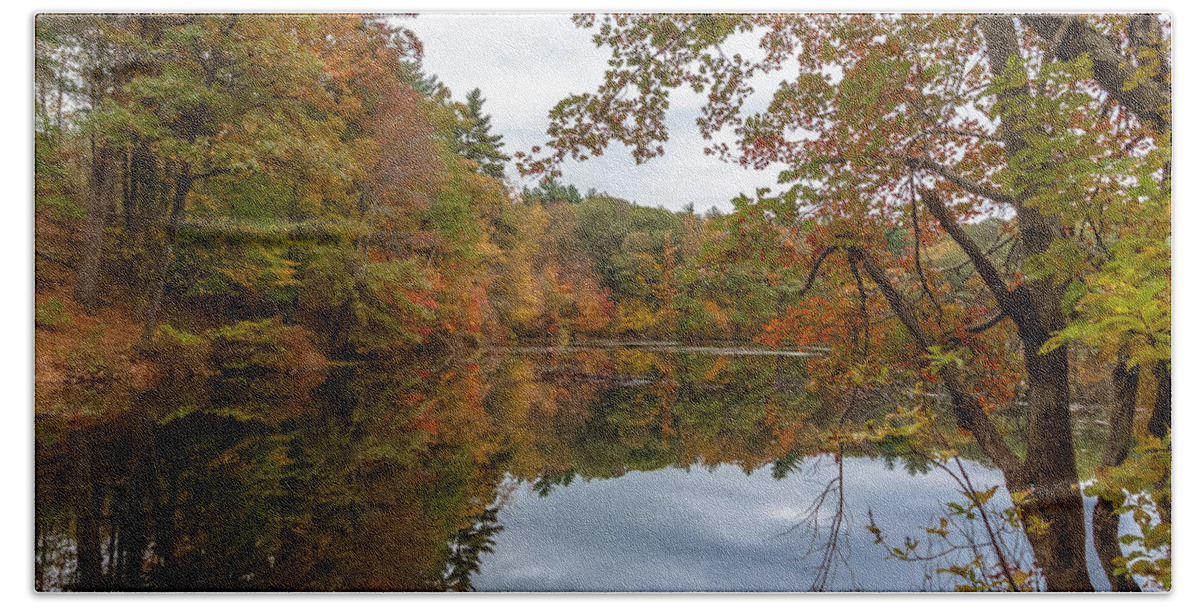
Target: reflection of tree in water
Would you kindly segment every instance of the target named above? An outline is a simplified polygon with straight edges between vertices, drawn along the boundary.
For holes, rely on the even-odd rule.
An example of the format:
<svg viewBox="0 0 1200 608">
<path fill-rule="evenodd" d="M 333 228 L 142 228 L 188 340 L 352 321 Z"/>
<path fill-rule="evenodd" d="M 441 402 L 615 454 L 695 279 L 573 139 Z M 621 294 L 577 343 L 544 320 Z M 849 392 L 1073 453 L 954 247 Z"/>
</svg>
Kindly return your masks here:
<svg viewBox="0 0 1200 608">
<path fill-rule="evenodd" d="M 852 522 L 846 507 L 844 477 L 844 455 L 840 449 L 833 456 L 836 473 L 823 487 L 802 515 L 799 522 L 778 536 L 782 536 L 802 532 L 808 536 L 808 544 L 799 559 L 802 564 L 816 558 L 817 563 L 809 567 L 816 573 L 808 591 L 829 591 L 836 583 L 838 575 L 843 572 L 849 577 L 849 589 L 859 588 L 852 566 L 849 538 Z M 793 458 L 789 462 L 776 467 L 773 473 L 778 480 L 789 472 L 799 470 L 799 462 Z"/>
<path fill-rule="evenodd" d="M 441 370 L 404 369 L 382 363 L 339 370 L 311 397 L 298 398 L 290 376 L 260 372 L 247 379 L 225 373 L 204 384 L 199 393 L 162 385 L 135 397 L 132 413 L 74 427 L 56 419 L 39 420 L 37 453 L 36 582 L 38 589 L 277 590 L 312 589 L 434 590 L 442 588 L 446 560 L 456 560 L 454 583 L 470 586 L 471 561 L 489 547 L 489 515 L 477 506 L 495 501 L 498 471 L 488 468 L 494 456 L 480 439 L 479 370 L 468 363 Z"/>
<path fill-rule="evenodd" d="M 571 469 L 557 475 L 547 475 L 539 477 L 532 485 L 533 490 L 537 492 L 540 497 L 547 497 L 555 487 L 567 487 L 573 482 L 576 476 L 575 470 Z"/>
<path fill-rule="evenodd" d="M 874 506 L 866 506 L 866 526 L 856 526 L 847 498 L 845 475 L 846 450 L 840 446 L 832 453 L 809 459 L 808 474 L 821 479 L 827 468 L 820 465 L 832 462 L 833 473 L 820 487 L 797 522 L 778 536 L 801 535 L 807 542 L 799 554 L 799 562 L 814 575 L 809 591 L 848 590 L 861 589 L 854 571 L 852 533 L 873 534 L 877 545 L 884 548 L 883 559 L 915 563 L 924 569 L 924 590 L 944 590 L 958 587 L 963 590 L 1031 590 L 1040 588 L 1040 578 L 1027 567 L 1031 558 L 1016 512 L 990 504 L 995 487 L 980 491 L 971 483 L 970 476 L 956 457 L 950 464 L 935 462 L 938 473 L 952 477 L 966 500 L 945 505 L 943 516 L 925 526 L 915 526 L 912 530 L 925 532 L 923 541 L 909 535 L 899 544 L 890 542 L 886 533 L 876 522 Z M 792 457 L 777 463 L 776 478 L 801 473 L 804 461 Z"/>
<path fill-rule="evenodd" d="M 516 476 L 533 483 L 534 490 L 545 497 L 554 486 L 564 486 L 576 479 L 616 478 L 630 471 L 653 471 L 668 467 L 735 465 L 749 473 L 785 455 L 793 446 L 806 418 L 818 408 L 814 398 L 802 385 L 804 362 L 794 359 L 645 351 L 640 349 L 615 349 L 603 374 L 572 375 L 563 372 L 571 368 L 572 361 L 557 360 L 558 374 L 550 380 L 563 386 L 554 391 L 559 402 L 552 409 L 571 413 L 571 423 L 549 422 L 545 425 L 557 430 L 557 443 L 540 439 L 523 447 L 548 450 L 544 457 L 521 459 L 550 465 L 540 470 L 528 470 Z M 582 383 L 586 390 L 577 389 L 572 383 Z"/>
<path fill-rule="evenodd" d="M 884 530 L 877 524 L 873 506 L 866 506 L 867 526 L 863 526 L 885 550 L 884 559 L 923 564 L 925 591 L 957 588 L 961 590 L 1039 590 L 1043 580 L 1032 567 L 1032 559 L 1018 508 L 997 506 L 991 502 L 999 487 L 978 488 L 955 450 L 942 439 L 940 450 L 918 449 L 921 444 L 910 435 L 890 434 L 890 429 L 876 435 L 848 432 L 846 423 L 853 408 L 846 408 L 824 447 L 816 447 L 817 458 L 811 460 L 810 474 L 819 475 L 821 463 L 831 457 L 836 471 L 811 501 L 800 521 L 779 536 L 803 532 L 809 541 L 800 558 L 815 574 L 809 590 L 858 589 L 851 557 L 850 531 L 856 530 L 846 503 L 845 458 L 850 454 L 875 458 L 882 456 L 890 467 L 899 458 L 910 475 L 936 473 L 951 478 L 966 501 L 945 503 L 943 516 L 919 529 L 925 533 L 924 541 L 908 536 L 899 544 L 890 543 Z M 772 475 L 778 480 L 801 471 L 806 458 L 813 454 L 813 447 L 806 452 L 796 450 L 773 462 Z M 943 438 L 934 424 L 923 426 L 928 436 Z M 837 583 L 840 575 L 848 577 L 845 584 Z M 877 422 L 866 421 L 868 430 Z"/>
<path fill-rule="evenodd" d="M 593 403 L 573 410 L 589 412 L 565 440 L 571 445 L 569 467 L 546 470 L 530 479 L 533 490 L 545 498 L 555 487 L 568 485 L 577 478 L 617 478 L 632 470 L 652 471 L 667 467 L 713 466 L 733 462 L 749 472 L 769 463 L 776 480 L 796 473 L 806 460 L 814 465 L 809 473 L 820 474 L 819 462 L 834 462 L 836 473 L 823 484 L 798 522 L 784 534 L 804 533 L 809 540 L 800 560 L 814 572 L 812 591 L 861 587 L 854 573 L 851 534 L 864 531 L 853 520 L 844 483 L 845 458 L 861 457 L 882 458 L 889 466 L 898 461 L 911 474 L 950 472 L 941 461 L 913 448 L 912 442 L 901 436 L 886 436 L 872 443 L 853 438 L 850 430 L 860 428 L 870 417 L 893 408 L 899 397 L 887 391 L 869 395 L 855 392 L 850 401 L 855 407 L 824 407 L 802 388 L 796 370 L 773 361 L 639 352 L 633 355 L 617 355 L 611 368 L 612 382 L 594 395 Z M 966 519 L 952 522 L 946 537 L 933 536 L 947 545 L 921 559 L 912 554 L 909 559 L 927 564 L 931 588 L 945 589 L 950 585 L 934 583 L 952 578 L 936 569 L 962 563 L 980 563 L 977 570 L 995 570 L 990 563 L 1002 563 L 1021 551 L 1020 535 L 993 528 L 990 513 L 986 525 Z M 964 471 L 953 475 L 966 488 L 973 488 Z M 955 449 L 974 456 L 973 446 L 963 444 Z M 1000 552 L 993 551 L 989 537 L 997 536 Z M 957 532 L 963 542 L 947 537 Z M 1003 573 L 1016 568 L 998 566 Z M 934 564 L 934 557 L 949 560 Z"/>
<path fill-rule="evenodd" d="M 829 442 L 830 429 L 860 428 L 863 416 L 826 406 L 804 388 L 803 360 L 650 352 L 622 352 L 618 349 L 543 357 L 502 357 L 429 369 L 378 362 L 337 371 L 306 400 L 278 385 L 290 379 L 263 372 L 243 382 L 229 373 L 199 387 L 160 386 L 135 397 L 129 410 L 143 413 L 76 428 L 39 420 L 36 576 L 39 589 L 470 589 L 501 529 L 498 516 L 507 484 L 531 483 L 542 497 L 579 479 L 611 478 L 636 470 L 732 464 L 749 473 L 769 464 L 778 479 L 805 467 L 810 474 L 822 474 L 816 463 L 835 462 L 837 473 L 825 481 L 795 529 L 811 536 L 805 563 L 815 569 L 812 590 L 859 587 L 852 570 L 851 534 L 862 529 L 852 520 L 844 480 L 846 460 L 866 456 L 902 461 L 911 474 L 945 464 L 921 456 L 902 440 Z M 992 554 L 976 540 L 978 521 L 966 521 L 949 535 L 973 540 L 942 547 L 985 557 Z M 935 553 L 921 555 L 936 575 Z"/>
<path fill-rule="evenodd" d="M 876 523 L 872 509 L 868 508 L 868 524 L 865 529 L 873 534 L 877 545 L 883 545 L 888 551 L 888 559 L 924 564 L 926 590 L 944 590 L 953 588 L 963 591 L 1029 591 L 1042 589 L 1043 580 L 1038 572 L 1032 568 L 1032 556 L 1016 507 L 1002 508 L 991 503 L 1000 486 L 980 490 L 973 483 L 960 458 L 956 456 L 945 461 L 933 461 L 939 471 L 953 479 L 966 500 L 962 502 L 951 501 L 944 505 L 941 518 L 920 529 L 925 532 L 925 544 L 908 535 L 899 547 L 889 542 L 886 534 Z"/>
<path fill-rule="evenodd" d="M 856 388 L 840 408 L 841 412 L 836 421 L 829 425 L 832 430 L 825 445 L 798 445 L 787 454 L 772 463 L 772 475 L 777 481 L 800 469 L 803 459 L 801 455 L 816 451 L 831 452 L 837 472 L 815 496 L 799 522 L 779 536 L 805 531 L 809 538 L 808 546 L 799 558 L 802 564 L 816 557 L 818 562 L 812 568 L 815 575 L 809 591 L 825 591 L 835 584 L 839 573 L 844 571 L 849 578 L 849 589 L 857 589 L 858 585 L 851 563 L 851 550 L 849 536 L 852 524 L 846 507 L 844 465 L 845 451 L 842 437 L 847 420 L 860 405 L 860 391 Z M 822 513 L 829 513 L 827 523 L 823 521 Z"/>
<path fill-rule="evenodd" d="M 495 545 L 494 536 L 505 528 L 498 524 L 497 515 L 500 508 L 488 508 L 483 512 L 469 517 L 466 526 L 458 530 L 449 542 L 450 557 L 448 561 L 448 571 L 445 576 L 444 582 L 447 588 L 456 591 L 466 591 L 475 590 L 470 579 L 473 574 L 479 573 L 483 553 L 492 553 Z"/>
</svg>

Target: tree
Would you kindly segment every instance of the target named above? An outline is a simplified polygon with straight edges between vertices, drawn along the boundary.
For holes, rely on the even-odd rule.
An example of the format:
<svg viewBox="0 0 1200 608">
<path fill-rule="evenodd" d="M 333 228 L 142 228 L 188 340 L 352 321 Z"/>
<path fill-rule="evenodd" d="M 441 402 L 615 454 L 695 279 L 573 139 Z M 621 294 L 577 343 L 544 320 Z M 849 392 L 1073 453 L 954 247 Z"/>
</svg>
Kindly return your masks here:
<svg viewBox="0 0 1200 608">
<path fill-rule="evenodd" d="M 571 184 L 563 184 L 552 176 L 540 182 L 536 188 L 531 189 L 527 187 L 523 188 L 523 199 L 530 203 L 538 202 L 545 204 L 556 201 L 564 201 L 576 205 L 582 203 L 585 197 L 581 196 L 575 185 Z"/>
<path fill-rule="evenodd" d="M 1128 230 L 1131 214 L 1169 190 L 1170 101 L 1168 56 L 1159 18 L 1142 16 L 1082 17 L 931 15 L 607 15 L 579 15 L 577 25 L 598 28 L 595 43 L 612 48 L 612 67 L 596 92 L 567 97 L 552 110 L 545 155 L 517 155 L 523 171 L 555 173 L 559 161 L 601 155 L 612 140 L 628 145 L 638 163 L 662 154 L 670 92 L 683 86 L 708 96 L 697 122 L 705 138 L 729 127 L 737 144 L 713 143 L 708 152 L 760 169 L 783 162 L 781 195 L 739 203 L 737 220 L 774 239 L 777 247 L 802 236 L 809 254 L 796 261 L 809 269 L 805 292 L 823 275 L 826 285 L 850 285 L 860 303 L 850 322 L 854 339 L 836 343 L 834 358 L 887 382 L 938 381 L 946 392 L 954 418 L 1003 472 L 1013 496 L 1030 495 L 1022 510 L 1028 531 L 1040 520 L 1053 525 L 1029 538 L 1050 590 L 1090 590 L 1085 560 L 1085 534 L 1072 439 L 1068 350 L 1051 341 L 1066 331 L 1084 280 L 1114 257 L 1107 245 Z M 1013 398 L 1007 369 L 1022 378 L 1029 410 L 1022 457 L 997 426 L 991 411 Z M 965 226 L 988 215 L 1007 219 L 1014 254 L 1004 261 L 972 238 Z M 793 66 L 798 76 L 780 83 L 765 111 L 743 115 L 752 77 Z M 949 240 L 961 251 L 973 276 L 956 280 L 952 271 L 929 267 L 928 246 Z M 759 59 L 723 52 L 723 43 L 754 31 L 761 32 Z M 1021 361 L 1007 361 L 1002 352 L 1008 334 L 1021 341 Z M 905 349 L 881 349 L 879 343 L 905 341 Z"/>
<path fill-rule="evenodd" d="M 114 46 L 102 37 L 94 21 L 85 16 L 39 17 L 36 29 L 37 52 L 35 65 L 38 87 L 35 108 L 35 127 L 40 136 L 37 141 L 40 177 L 62 174 L 52 169 L 53 162 L 59 159 L 64 139 L 80 117 L 84 119 L 100 106 L 116 75 L 112 69 L 115 59 Z M 105 227 L 112 204 L 113 174 L 113 147 L 103 135 L 92 132 L 89 136 L 89 164 L 83 218 L 81 253 L 72 296 L 92 315 L 99 306 L 98 284 Z"/>
<path fill-rule="evenodd" d="M 491 116 L 483 114 L 482 107 L 484 100 L 480 89 L 476 88 L 469 93 L 465 105 L 457 106 L 458 122 L 453 129 L 457 140 L 457 153 L 462 157 L 477 163 L 481 173 L 502 180 L 504 176 L 504 164 L 512 158 L 499 150 L 504 146 L 502 135 L 492 133 Z"/>
<path fill-rule="evenodd" d="M 214 178 L 286 170 L 290 166 L 326 167 L 335 175 L 349 160 L 338 146 L 338 122 L 322 110 L 332 109 L 332 96 L 322 85 L 320 64 L 300 39 L 315 23 L 301 18 L 229 15 L 202 16 L 140 16 L 96 18 L 94 25 L 110 49 L 111 61 L 95 68 L 109 75 L 83 126 L 101 142 L 93 159 L 93 193 L 101 202 L 89 204 L 88 225 L 105 226 L 112 188 L 106 174 L 120 149 L 129 150 L 133 196 L 126 199 L 126 210 L 142 227 L 136 232 L 146 235 L 150 259 L 143 336 L 150 337 L 156 326 L 171 262 L 190 199 L 196 187 Z M 89 273 L 82 273 L 85 300 L 95 284 Z"/>
</svg>

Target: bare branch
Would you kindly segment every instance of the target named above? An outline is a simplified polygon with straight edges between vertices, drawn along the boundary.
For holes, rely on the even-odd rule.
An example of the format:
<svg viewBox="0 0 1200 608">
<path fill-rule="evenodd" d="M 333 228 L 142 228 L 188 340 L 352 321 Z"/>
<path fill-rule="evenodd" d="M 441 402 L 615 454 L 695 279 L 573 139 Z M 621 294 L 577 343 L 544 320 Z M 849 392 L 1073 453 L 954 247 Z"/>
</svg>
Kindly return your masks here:
<svg viewBox="0 0 1200 608">
<path fill-rule="evenodd" d="M 63 266 L 72 270 L 76 269 L 75 265 L 69 261 L 57 258 L 35 249 L 35 256 Z"/>
<path fill-rule="evenodd" d="M 987 455 L 1004 471 L 1017 471 L 1021 460 L 1005 443 L 1002 436 L 977 400 L 970 398 L 962 385 L 957 368 L 953 366 L 946 366 L 940 372 L 941 379 L 950 397 L 953 411 L 960 427 L 970 432 Z M 857 257 L 863 268 L 876 284 L 893 311 L 909 331 L 922 351 L 927 351 L 935 344 L 931 336 L 920 324 L 909 301 L 895 289 L 885 270 L 877 264 L 869 254 L 860 248 L 855 247 L 848 250 L 852 256 Z"/>
<path fill-rule="evenodd" d="M 916 197 L 915 182 L 910 172 L 909 182 L 911 210 L 914 238 L 914 263 L 922 288 L 935 308 L 939 322 L 943 317 L 943 309 L 928 284 L 921 262 L 921 230 L 919 220 Z"/>
<path fill-rule="evenodd" d="M 826 257 L 837 249 L 837 247 L 831 247 L 823 250 L 818 256 L 806 279 L 807 280 L 797 296 L 803 296 L 812 286 L 819 270 Z"/>
<path fill-rule="evenodd" d="M 996 239 L 984 253 L 987 255 L 992 255 L 1001 248 L 1013 241 L 1012 237 L 1007 235 L 998 235 Z M 972 263 L 969 258 L 952 266 L 936 269 L 940 272 L 954 272 Z"/>
<path fill-rule="evenodd" d="M 996 135 L 990 134 L 951 128 L 938 127 L 927 131 L 929 134 L 940 135 L 954 135 L 1002 143 L 1003 139 Z"/>
<path fill-rule="evenodd" d="M 968 333 L 977 334 L 987 330 L 996 325 L 1008 317 L 1008 315 L 1001 310 L 988 320 L 965 328 Z"/>
<path fill-rule="evenodd" d="M 937 193 L 922 188 L 920 191 L 921 199 L 943 228 L 967 255 L 970 261 L 985 284 L 1000 304 L 1001 308 L 1012 314 L 1013 298 L 1007 284 L 988 257 L 962 228 L 951 214 Z"/>
<path fill-rule="evenodd" d="M 867 296 L 855 256 L 850 256 L 850 268 L 856 282 L 859 298 L 860 311 L 863 318 L 864 326 L 864 337 L 862 345 L 862 356 L 864 360 L 868 357 L 869 352 L 870 334 L 870 322 L 869 313 L 867 307 Z"/>
<path fill-rule="evenodd" d="M 924 169 L 936 173 L 967 192 L 998 202 L 1015 206 L 1016 202 L 1013 197 L 997 189 L 970 179 L 926 157 L 909 158 L 905 163 L 912 169 Z"/>
</svg>

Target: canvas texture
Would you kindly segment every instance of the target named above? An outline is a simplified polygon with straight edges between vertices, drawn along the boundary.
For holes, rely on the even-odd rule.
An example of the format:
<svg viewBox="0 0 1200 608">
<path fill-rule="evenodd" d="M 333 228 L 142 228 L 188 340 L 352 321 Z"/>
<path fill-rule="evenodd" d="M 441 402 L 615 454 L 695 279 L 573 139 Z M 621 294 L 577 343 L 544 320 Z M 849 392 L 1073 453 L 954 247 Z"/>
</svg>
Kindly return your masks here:
<svg viewBox="0 0 1200 608">
<path fill-rule="evenodd" d="M 670 592 L 1166 591 L 1171 589 L 1171 337 L 1172 21 L 1161 14 L 420 14 L 40 14 L 35 21 L 35 590 L 40 591 L 287 591 Z"/>
</svg>

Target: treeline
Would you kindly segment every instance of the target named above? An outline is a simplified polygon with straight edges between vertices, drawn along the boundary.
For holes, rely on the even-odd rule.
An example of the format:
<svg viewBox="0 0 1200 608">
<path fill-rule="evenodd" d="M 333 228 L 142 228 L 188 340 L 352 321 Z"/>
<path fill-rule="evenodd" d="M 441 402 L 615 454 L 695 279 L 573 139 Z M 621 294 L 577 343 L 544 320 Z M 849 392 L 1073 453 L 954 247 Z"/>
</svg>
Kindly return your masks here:
<svg viewBox="0 0 1200 608">
<path fill-rule="evenodd" d="M 485 114 L 480 90 L 457 102 L 446 87 L 420 69 L 420 42 L 407 30 L 379 17 L 339 15 L 128 15 L 120 16 L 41 16 L 36 29 L 36 230 L 37 324 L 65 341 L 83 342 L 85 334 L 114 349 L 136 343 L 146 353 L 156 341 L 212 340 L 220 331 L 259 332 L 263 321 L 305 328 L 312 347 L 330 359 L 352 359 L 420 348 L 448 348 L 525 339 L 630 338 L 728 339 L 754 336 L 794 290 L 780 277 L 765 282 L 762 270 L 729 265 L 728 219 L 646 207 L 551 181 L 517 193 L 504 180 L 504 144 Z"/>
<path fill-rule="evenodd" d="M 517 263 L 499 273 L 512 279 L 499 299 L 506 303 L 504 322 L 520 337 L 556 336 L 599 336 L 619 338 L 676 339 L 686 341 L 750 339 L 758 336 L 765 322 L 781 313 L 800 289 L 794 278 L 772 276 L 768 267 L 746 263 L 745 246 L 731 238 L 736 231 L 733 217 L 712 211 L 701 217 L 691 207 L 679 212 L 637 205 L 605 194 L 579 195 L 575 188 L 550 180 L 534 190 L 526 189 L 522 197 L 520 236 L 509 244 L 513 248 L 530 247 L 531 254 L 515 256 Z"/>
</svg>

